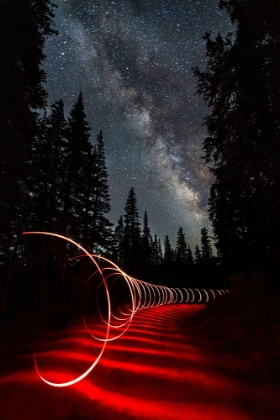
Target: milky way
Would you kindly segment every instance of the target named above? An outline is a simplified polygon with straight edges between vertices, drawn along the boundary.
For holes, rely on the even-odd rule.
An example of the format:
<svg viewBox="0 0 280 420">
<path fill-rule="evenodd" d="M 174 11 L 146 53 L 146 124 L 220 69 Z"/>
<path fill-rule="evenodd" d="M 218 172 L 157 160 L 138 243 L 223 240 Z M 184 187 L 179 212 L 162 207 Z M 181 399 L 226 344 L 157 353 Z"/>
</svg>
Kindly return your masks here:
<svg viewBox="0 0 280 420">
<path fill-rule="evenodd" d="M 186 239 L 192 248 L 200 242 L 200 228 L 205 227 L 211 228 L 207 213 L 209 190 L 212 181 L 207 167 L 201 157 L 203 153 L 201 148 L 205 130 L 202 124 L 204 116 L 208 113 L 199 97 L 195 95 L 195 79 L 192 74 L 192 67 L 205 65 L 205 46 L 202 37 L 208 30 L 215 36 L 219 31 L 224 35 L 232 29 L 227 15 L 218 9 L 218 0 L 82 0 L 56 0 L 57 5 L 55 23 L 60 36 L 47 39 L 45 52 L 47 56 L 45 67 L 48 77 L 47 89 L 50 102 L 63 98 L 67 115 L 81 90 L 83 93 L 87 117 L 91 127 L 93 143 L 98 132 L 102 127 L 105 144 L 112 210 L 109 215 L 110 220 L 115 224 L 123 212 L 128 193 L 131 186 L 135 189 L 140 219 L 147 210 L 152 233 L 163 239 L 168 234 L 175 246 L 178 228 L 182 226 L 186 235 Z"/>
</svg>

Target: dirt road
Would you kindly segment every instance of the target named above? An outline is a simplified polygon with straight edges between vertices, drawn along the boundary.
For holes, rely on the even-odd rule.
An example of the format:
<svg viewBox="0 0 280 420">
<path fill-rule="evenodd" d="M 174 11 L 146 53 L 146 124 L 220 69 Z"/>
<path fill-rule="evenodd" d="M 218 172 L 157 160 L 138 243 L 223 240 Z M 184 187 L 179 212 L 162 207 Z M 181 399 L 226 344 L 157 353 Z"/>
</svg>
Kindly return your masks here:
<svg viewBox="0 0 280 420">
<path fill-rule="evenodd" d="M 5 420 L 63 420 L 160 419 L 207 420 L 235 420 L 256 419 L 275 420 L 280 418 L 280 403 L 275 389 L 268 386 L 264 388 L 246 380 L 246 375 L 235 375 L 217 355 L 210 343 L 201 341 L 191 332 L 189 319 L 202 307 L 198 305 L 173 305 L 163 307 L 146 309 L 137 313 L 129 329 L 124 336 L 108 344 L 103 355 L 95 369 L 82 381 L 70 387 L 58 388 L 47 385 L 38 376 L 34 369 L 33 359 L 30 355 L 17 371 L 5 374 L 0 380 L 0 419 Z M 95 343 L 82 325 L 48 337 L 37 356 L 38 365 L 41 373 L 46 379 L 57 382 L 71 379 L 79 375 L 88 368 L 98 351 Z"/>
</svg>

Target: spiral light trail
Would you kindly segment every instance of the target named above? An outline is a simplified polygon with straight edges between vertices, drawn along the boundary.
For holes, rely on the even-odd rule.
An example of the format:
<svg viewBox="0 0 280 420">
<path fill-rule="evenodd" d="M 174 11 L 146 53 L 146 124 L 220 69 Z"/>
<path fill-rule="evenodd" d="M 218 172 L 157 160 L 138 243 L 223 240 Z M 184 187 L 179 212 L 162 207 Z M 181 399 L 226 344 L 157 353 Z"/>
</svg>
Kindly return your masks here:
<svg viewBox="0 0 280 420">
<path fill-rule="evenodd" d="M 104 352 L 107 342 L 115 340 L 123 335 L 129 327 L 136 312 L 151 307 L 156 307 L 168 304 L 198 303 L 211 301 L 217 297 L 230 292 L 227 290 L 209 290 L 193 288 L 172 288 L 161 285 L 154 285 L 134 278 L 128 275 L 119 267 L 114 263 L 108 259 L 99 255 L 89 253 L 85 248 L 73 240 L 62 235 L 50 232 L 31 231 L 29 232 L 23 232 L 23 235 L 44 235 L 61 239 L 77 247 L 82 253 L 67 261 L 88 257 L 96 268 L 88 279 L 89 282 L 95 277 L 99 277 L 99 283 L 96 289 L 96 303 L 99 316 L 105 327 L 105 332 L 103 336 L 98 336 L 91 331 L 84 318 L 83 321 L 86 329 L 92 338 L 102 343 L 100 350 L 88 369 L 72 380 L 60 383 L 52 382 L 43 377 L 39 369 L 35 354 L 34 359 L 35 370 L 42 381 L 51 386 L 58 387 L 65 387 L 73 385 L 86 378 L 98 363 Z M 128 292 L 129 301 L 122 305 L 113 306 L 111 300 L 111 293 L 110 291 L 118 280 L 124 281 Z M 107 302 L 107 308 L 105 316 L 100 309 L 100 295 L 102 288 L 104 288 Z"/>
</svg>

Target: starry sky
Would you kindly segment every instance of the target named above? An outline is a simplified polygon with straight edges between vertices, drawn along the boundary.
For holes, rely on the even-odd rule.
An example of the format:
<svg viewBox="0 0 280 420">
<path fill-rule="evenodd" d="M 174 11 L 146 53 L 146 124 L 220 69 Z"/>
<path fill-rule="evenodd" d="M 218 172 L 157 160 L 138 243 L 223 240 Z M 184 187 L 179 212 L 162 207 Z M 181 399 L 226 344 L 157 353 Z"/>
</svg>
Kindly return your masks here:
<svg viewBox="0 0 280 420">
<path fill-rule="evenodd" d="M 92 142 L 102 127 L 106 151 L 106 158 L 112 210 L 107 216 L 115 225 L 124 209 L 129 190 L 133 186 L 135 190 L 139 215 L 142 222 L 145 209 L 147 210 L 151 231 L 163 240 L 167 234 L 175 247 L 178 228 L 182 226 L 188 243 L 192 249 L 200 242 L 200 231 L 202 227 L 211 228 L 207 212 L 209 190 L 212 180 L 207 167 L 202 158 L 202 143 L 206 130 L 202 125 L 203 119 L 209 112 L 195 93 L 196 80 L 192 74 L 192 66 L 205 67 L 205 44 L 202 37 L 209 30 L 214 36 L 219 32 L 223 35 L 232 30 L 228 15 L 218 9 L 218 0 L 57 0 L 55 24 L 60 36 L 47 38 L 45 52 L 47 57 L 44 65 L 48 78 L 46 87 L 49 95 L 49 104 L 61 98 L 65 102 L 66 116 L 82 90 L 87 118 L 92 130 Z"/>
</svg>

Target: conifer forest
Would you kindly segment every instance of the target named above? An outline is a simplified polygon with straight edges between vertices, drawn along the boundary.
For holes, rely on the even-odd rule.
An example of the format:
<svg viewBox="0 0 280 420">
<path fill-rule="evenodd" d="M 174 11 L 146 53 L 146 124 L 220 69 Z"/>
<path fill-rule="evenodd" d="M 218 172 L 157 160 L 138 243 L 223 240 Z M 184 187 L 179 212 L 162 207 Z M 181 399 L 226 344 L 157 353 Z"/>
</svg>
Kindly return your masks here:
<svg viewBox="0 0 280 420">
<path fill-rule="evenodd" d="M 280 26 L 280 0 L 0 0 L 0 419 L 5 420 L 161 420 L 280 420 Z"/>
</svg>

